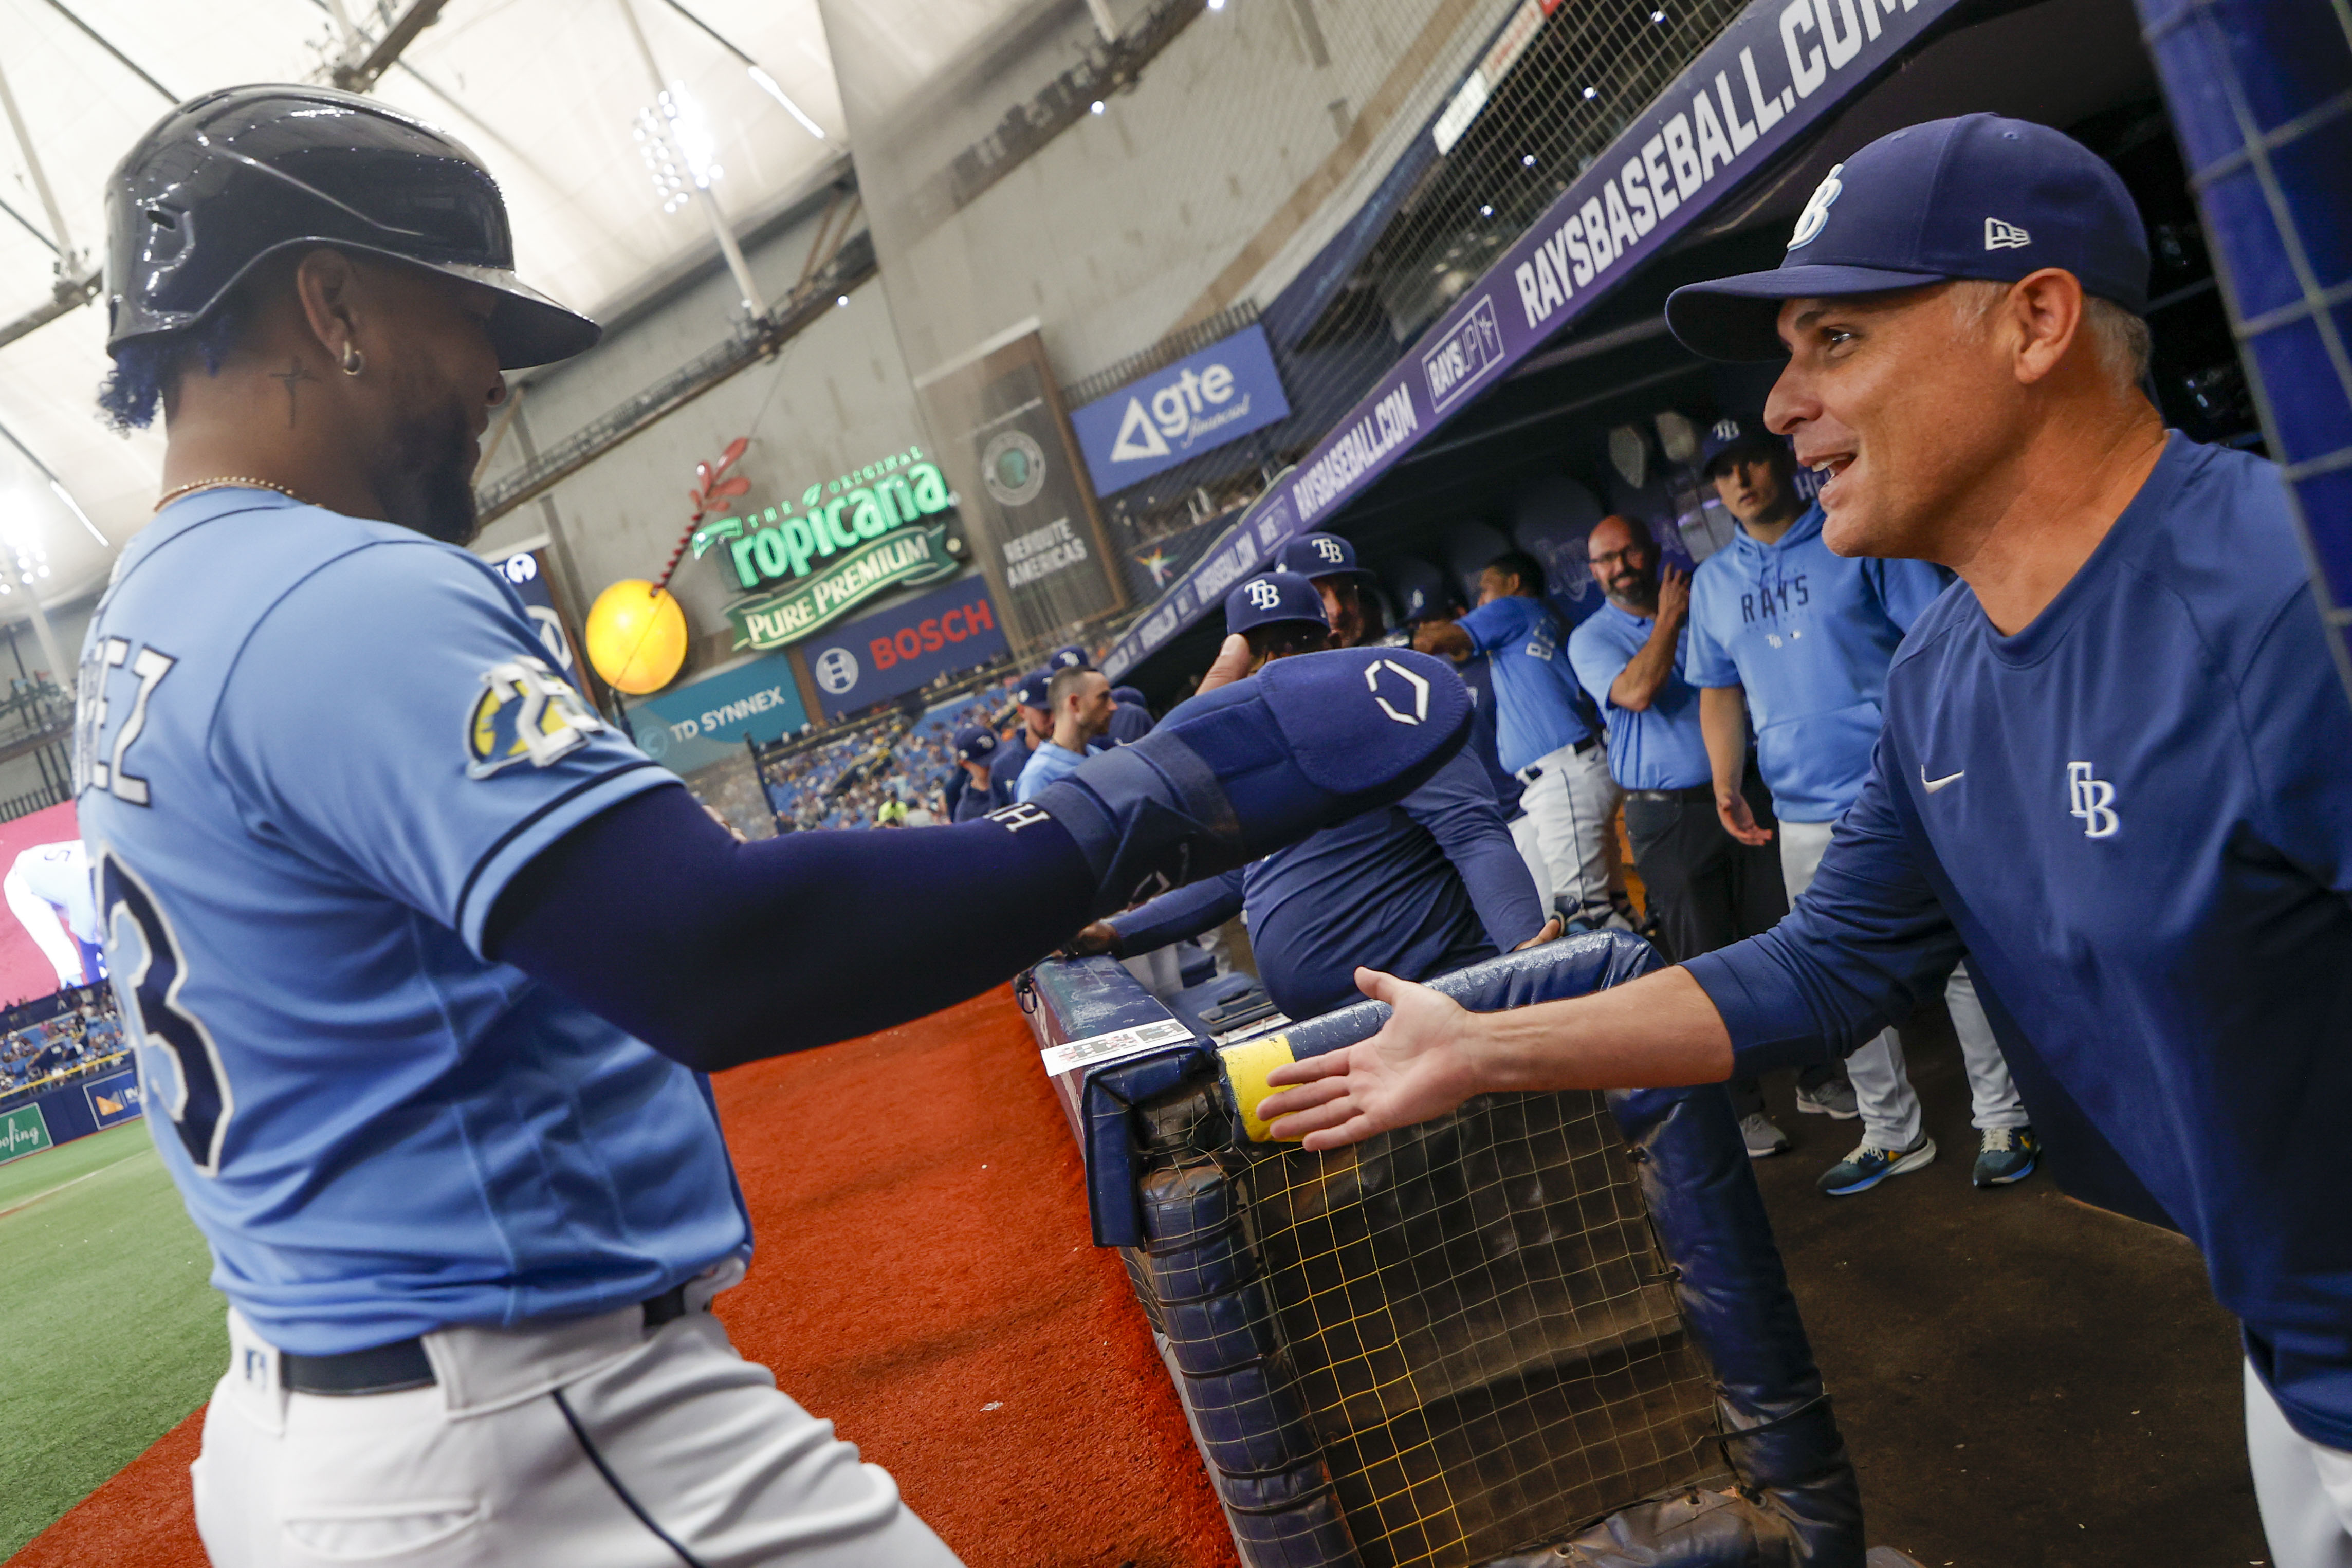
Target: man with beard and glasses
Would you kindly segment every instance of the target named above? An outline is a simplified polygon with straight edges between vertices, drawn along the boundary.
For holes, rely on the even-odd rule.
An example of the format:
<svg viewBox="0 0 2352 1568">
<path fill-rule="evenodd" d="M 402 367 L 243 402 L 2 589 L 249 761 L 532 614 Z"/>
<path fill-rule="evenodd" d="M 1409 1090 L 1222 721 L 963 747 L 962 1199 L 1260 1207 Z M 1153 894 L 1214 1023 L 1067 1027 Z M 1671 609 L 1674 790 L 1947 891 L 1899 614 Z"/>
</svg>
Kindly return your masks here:
<svg viewBox="0 0 2352 1568">
<path fill-rule="evenodd" d="M 1587 541 L 1591 570 L 1607 601 L 1570 634 L 1570 664 L 1604 715 L 1612 774 L 1624 791 L 1623 817 L 1636 868 L 1670 956 L 1682 961 L 1769 929 L 1788 910 L 1780 868 L 1771 850 L 1734 838 L 1718 821 L 1697 690 L 1687 680 L 1689 576 L 1662 560 L 1649 528 L 1637 518 L 1612 515 L 1594 526 Z M 1744 1077 L 1731 1085 L 1746 1145 L 1752 1156 L 1768 1157 L 1790 1146 L 1789 1137 L 1769 1116 L 1758 1080 Z M 1848 1120 L 1855 1111 L 1841 1062 L 1809 1063 L 1798 1077 L 1799 1110 Z M 1755 821 L 1772 822 L 1770 800 L 1744 749 L 1741 787 Z"/>
<path fill-rule="evenodd" d="M 704 1073 L 896 1025 L 1001 984 L 1093 919 L 1192 876 L 1211 876 L 1411 792 L 1459 749 L 1470 709 L 1436 661 L 1330 652 L 1239 680 L 1240 647 L 1151 736 L 1087 761 L 1024 804 L 930 832 L 805 832 L 741 843 L 549 668 L 527 611 L 495 569 L 466 552 L 477 442 L 513 370 L 581 353 L 600 329 L 517 281 L 501 193 L 473 154 L 436 129 L 372 99 L 313 88 L 216 91 L 176 108 L 131 149 L 108 190 L 109 413 L 134 426 L 163 410 L 168 441 L 157 518 L 122 551 L 84 644 L 75 755 L 76 805 L 158 1152 L 212 1253 L 232 1344 L 193 1473 L 197 1528 L 219 1568 L 309 1560 L 944 1568 L 957 1561 L 877 1469 L 735 1353 L 709 1303 L 744 1275 L 752 1237 Z M 1411 727 L 1384 712 L 1413 680 L 1432 693 Z"/>
</svg>

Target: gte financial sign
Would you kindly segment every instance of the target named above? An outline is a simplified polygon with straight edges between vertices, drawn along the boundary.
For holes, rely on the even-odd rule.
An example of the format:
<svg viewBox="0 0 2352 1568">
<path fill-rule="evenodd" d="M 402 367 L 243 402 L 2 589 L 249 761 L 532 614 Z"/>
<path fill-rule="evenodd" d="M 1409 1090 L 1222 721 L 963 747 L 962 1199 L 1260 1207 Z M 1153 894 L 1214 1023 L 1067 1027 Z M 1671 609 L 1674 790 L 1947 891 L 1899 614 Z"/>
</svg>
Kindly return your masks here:
<svg viewBox="0 0 2352 1568">
<path fill-rule="evenodd" d="M 1289 416 L 1290 412 L 1264 329 L 1255 324 L 1112 393 L 1072 411 L 1070 417 L 1097 495 L 1108 496 Z"/>
</svg>

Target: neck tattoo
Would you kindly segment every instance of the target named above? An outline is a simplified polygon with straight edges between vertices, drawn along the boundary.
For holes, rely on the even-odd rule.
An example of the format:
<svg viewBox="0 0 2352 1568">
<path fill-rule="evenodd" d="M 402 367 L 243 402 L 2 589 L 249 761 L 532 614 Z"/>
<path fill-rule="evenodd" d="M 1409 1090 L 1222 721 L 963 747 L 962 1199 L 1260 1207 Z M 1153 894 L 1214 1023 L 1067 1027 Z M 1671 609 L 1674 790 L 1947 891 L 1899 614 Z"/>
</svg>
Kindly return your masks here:
<svg viewBox="0 0 2352 1568">
<path fill-rule="evenodd" d="M 299 357 L 289 361 L 289 369 L 284 372 L 271 372 L 272 378 L 279 380 L 285 386 L 289 401 L 288 429 L 295 428 L 297 413 L 297 387 L 299 382 L 317 380 L 303 368 Z"/>
</svg>

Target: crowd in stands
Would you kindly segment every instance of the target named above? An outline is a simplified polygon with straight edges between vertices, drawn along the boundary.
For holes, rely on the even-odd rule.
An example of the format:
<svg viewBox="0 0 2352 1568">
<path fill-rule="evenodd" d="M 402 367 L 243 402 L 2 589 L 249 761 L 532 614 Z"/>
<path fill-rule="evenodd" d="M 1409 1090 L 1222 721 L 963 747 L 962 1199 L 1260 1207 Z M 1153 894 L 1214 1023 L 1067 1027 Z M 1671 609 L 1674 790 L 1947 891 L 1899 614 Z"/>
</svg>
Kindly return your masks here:
<svg viewBox="0 0 2352 1568">
<path fill-rule="evenodd" d="M 51 1019 L 20 1028 L 0 1040 L 0 1092 L 12 1092 L 40 1086 L 46 1080 L 68 1078 L 77 1071 L 121 1054 L 125 1048 L 119 1019 L 94 1001 Z"/>
<path fill-rule="evenodd" d="M 902 715 L 763 764 L 767 792 L 780 827 L 801 830 L 910 825 L 944 818 L 940 798 L 943 783 L 957 765 L 951 738 L 961 727 L 1001 721 L 1011 706 L 1013 677 L 1007 676 L 930 707 L 911 719 Z"/>
</svg>

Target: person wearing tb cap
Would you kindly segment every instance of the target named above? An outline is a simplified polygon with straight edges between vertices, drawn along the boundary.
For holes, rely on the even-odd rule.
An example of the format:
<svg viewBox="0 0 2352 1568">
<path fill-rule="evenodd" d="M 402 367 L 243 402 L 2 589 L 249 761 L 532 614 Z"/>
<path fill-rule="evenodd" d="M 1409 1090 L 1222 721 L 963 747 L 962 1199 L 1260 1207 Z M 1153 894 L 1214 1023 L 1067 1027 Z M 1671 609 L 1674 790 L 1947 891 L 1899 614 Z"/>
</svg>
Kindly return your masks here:
<svg viewBox="0 0 2352 1568">
<path fill-rule="evenodd" d="M 1151 956 L 1245 912 L 1261 977 L 1275 1003 L 1293 1018 L 1309 1017 L 1357 999 L 1352 975 L 1361 962 L 1429 977 L 1559 936 L 1504 826 L 1482 765 L 1465 750 L 1396 806 L 1360 816 L 1224 875 L 1169 894 L 1087 927 L 1072 944 L 1073 952 Z M 1253 673 L 1276 661 L 1330 646 L 1323 596 L 1300 574 L 1275 570 L 1245 580 L 1226 597 L 1227 631 L 1248 639 Z"/>
<path fill-rule="evenodd" d="M 994 808 L 990 795 L 990 765 L 1002 744 L 992 730 L 983 725 L 974 724 L 959 728 L 952 739 L 958 765 L 946 782 L 944 793 L 951 822 L 962 822 L 985 814 Z"/>
<path fill-rule="evenodd" d="M 1706 432 L 1703 467 L 1739 528 L 1729 546 L 1709 556 L 1692 574 L 1686 676 L 1699 691 L 1702 730 L 1713 774 L 1714 806 L 1723 831 L 1745 846 L 1776 843 L 1788 897 L 1799 897 L 1811 883 L 1832 828 L 1866 779 L 1881 720 L 1887 666 L 1906 631 L 1945 589 L 1949 576 L 1927 561 L 1842 558 L 1822 542 L 1823 511 L 1801 504 L 1793 486 L 1795 462 L 1787 442 L 1754 423 L 1727 417 Z M 1849 1084 L 1823 1085 L 1832 1098 L 1799 1088 L 1799 1108 L 1864 1122 L 1862 1144 L 1819 1179 L 1824 1194 L 1847 1197 L 1927 1166 L 1936 1155 L 1895 1032 L 1887 1030 L 1847 1059 Z M 1946 987 L 1946 1002 L 1966 1061 L 1979 1144 L 1974 1180 L 1980 1188 L 2008 1185 L 2032 1174 L 2039 1145 L 1964 965 Z M 1741 789 L 1753 719 L 1756 764 L 1772 795 L 1776 828 L 1759 824 Z"/>
<path fill-rule="evenodd" d="M 1813 193 L 1778 270 L 1678 289 L 1667 320 L 1686 346 L 1720 357 L 1786 356 L 1766 417 L 1806 465 L 1825 469 L 1823 539 L 1838 554 L 1929 559 L 1963 579 L 1916 621 L 1890 667 L 1874 763 L 1795 909 L 1771 932 L 1589 999 L 1546 1005 L 1544 1017 L 1467 1016 L 1433 992 L 1375 980 L 1397 1014 L 1375 1040 L 1272 1075 L 1316 1085 L 1259 1107 L 1325 1145 L 1429 1118 L 1504 1074 L 1515 1088 L 1693 1083 L 1852 1051 L 1937 989 L 1964 953 L 2062 1186 L 2184 1232 L 2201 1249 L 2216 1295 L 2242 1322 L 2249 1450 L 2273 1563 L 2302 1568 L 2352 1560 L 2352 726 L 2283 482 L 2268 462 L 2168 434 L 2141 390 L 2147 353 L 2146 232 L 2119 179 L 2089 151 L 2045 127 L 1974 114 L 1898 131 L 1853 153 Z"/>
<path fill-rule="evenodd" d="M 1356 647 L 1376 643 L 1386 633 L 1384 616 L 1377 597 L 1367 591 L 1374 575 L 1359 566 L 1353 545 L 1338 535 L 1313 532 L 1289 540 L 1277 556 L 1277 569 L 1308 578 L 1322 599 L 1335 647 Z"/>
<path fill-rule="evenodd" d="M 998 747 L 991 762 L 989 786 L 992 810 L 1016 804 L 1018 779 L 1035 752 L 1052 740 L 1053 720 L 1048 693 L 1054 670 L 1043 667 L 1024 676 L 1013 692 L 1022 726 Z"/>
</svg>

